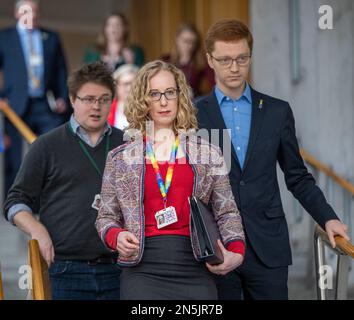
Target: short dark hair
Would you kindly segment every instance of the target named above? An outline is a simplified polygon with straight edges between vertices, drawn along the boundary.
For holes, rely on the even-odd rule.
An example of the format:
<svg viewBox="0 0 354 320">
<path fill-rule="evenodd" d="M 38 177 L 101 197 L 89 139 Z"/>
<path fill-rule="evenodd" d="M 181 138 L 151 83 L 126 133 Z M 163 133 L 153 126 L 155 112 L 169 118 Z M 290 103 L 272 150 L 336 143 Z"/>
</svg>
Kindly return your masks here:
<svg viewBox="0 0 354 320">
<path fill-rule="evenodd" d="M 206 52 L 210 54 L 214 49 L 214 45 L 216 41 L 231 42 L 246 39 L 251 52 L 252 54 L 253 46 L 253 37 L 249 29 L 245 24 L 240 21 L 232 19 L 224 19 L 217 22 L 209 28 L 206 35 L 205 42 L 205 48 Z"/>
<path fill-rule="evenodd" d="M 78 92 L 83 85 L 87 83 L 94 83 L 103 86 L 107 88 L 111 91 L 113 97 L 115 93 L 115 82 L 112 76 L 111 70 L 107 66 L 107 65 L 101 62 L 96 62 L 92 63 L 86 64 L 80 68 L 72 73 L 69 77 L 67 83 L 70 97 L 76 97 Z"/>
</svg>

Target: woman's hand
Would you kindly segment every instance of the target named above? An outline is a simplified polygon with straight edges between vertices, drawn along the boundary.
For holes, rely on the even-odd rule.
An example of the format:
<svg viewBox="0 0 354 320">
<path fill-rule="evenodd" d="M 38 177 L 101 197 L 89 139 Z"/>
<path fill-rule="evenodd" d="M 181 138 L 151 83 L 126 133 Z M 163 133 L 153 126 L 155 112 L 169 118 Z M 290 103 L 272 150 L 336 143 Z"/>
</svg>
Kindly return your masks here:
<svg viewBox="0 0 354 320">
<path fill-rule="evenodd" d="M 139 249 L 139 242 L 138 240 L 134 234 L 128 231 L 123 231 L 121 232 L 120 232 L 117 238 L 117 246 L 116 248 L 121 256 L 124 257 L 129 257 L 134 255 L 138 253 Z"/>
<path fill-rule="evenodd" d="M 222 264 L 216 265 L 211 265 L 207 263 L 206 264 L 206 265 L 210 272 L 211 272 L 218 275 L 225 275 L 238 267 L 242 264 L 244 257 L 240 254 L 236 253 L 226 250 L 221 241 L 219 240 L 218 239 L 218 244 L 221 250 L 223 255 L 224 261 Z"/>
</svg>

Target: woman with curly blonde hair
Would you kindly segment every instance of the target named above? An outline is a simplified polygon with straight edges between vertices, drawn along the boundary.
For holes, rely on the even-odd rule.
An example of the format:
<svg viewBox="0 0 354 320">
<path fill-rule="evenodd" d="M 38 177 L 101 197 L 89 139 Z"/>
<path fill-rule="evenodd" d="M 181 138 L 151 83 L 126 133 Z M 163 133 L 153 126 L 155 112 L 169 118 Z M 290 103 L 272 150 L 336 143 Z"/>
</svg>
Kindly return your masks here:
<svg viewBox="0 0 354 320">
<path fill-rule="evenodd" d="M 157 60 L 150 63 L 148 63 L 142 68 L 137 77 L 131 90 L 131 95 L 128 97 L 125 112 L 130 129 L 137 129 L 144 134 L 146 133 L 146 124 L 152 120 L 149 112 L 151 107 L 150 99 L 151 101 L 151 88 L 150 79 L 160 72 L 168 72 L 175 78 L 175 84 L 166 93 L 165 99 L 171 100 L 172 104 L 175 100 L 178 104 L 177 113 L 173 123 L 173 130 L 176 134 L 178 130 L 182 130 L 186 131 L 197 128 L 196 110 L 191 101 L 189 94 L 190 90 L 183 72 L 172 64 Z M 172 97 L 172 99 L 168 99 L 168 95 Z M 160 95 L 157 92 L 157 95 L 160 99 Z M 172 113 L 170 117 L 175 117 Z M 156 93 L 152 92 L 153 96 Z"/>
<path fill-rule="evenodd" d="M 233 197 L 225 163 L 220 150 L 190 133 L 197 128 L 195 110 L 189 96 L 189 90 L 184 74 L 171 64 L 160 61 L 154 61 L 145 65 L 138 73 L 131 90 L 125 110 L 130 130 L 138 131 L 143 138 L 135 139 L 111 151 L 108 155 L 103 180 L 99 212 L 96 222 L 96 227 L 102 240 L 107 247 L 119 253 L 118 264 L 122 267 L 121 284 L 121 299 L 217 299 L 217 291 L 213 274 L 225 274 L 235 269 L 242 263 L 244 254 L 244 235 L 240 216 Z M 223 255 L 223 263 L 216 265 L 201 262 L 202 254 L 194 230 L 191 226 L 189 200 L 193 196 L 211 207 L 220 233 L 219 247 Z M 202 161 L 200 155 L 206 155 L 211 162 Z"/>
</svg>

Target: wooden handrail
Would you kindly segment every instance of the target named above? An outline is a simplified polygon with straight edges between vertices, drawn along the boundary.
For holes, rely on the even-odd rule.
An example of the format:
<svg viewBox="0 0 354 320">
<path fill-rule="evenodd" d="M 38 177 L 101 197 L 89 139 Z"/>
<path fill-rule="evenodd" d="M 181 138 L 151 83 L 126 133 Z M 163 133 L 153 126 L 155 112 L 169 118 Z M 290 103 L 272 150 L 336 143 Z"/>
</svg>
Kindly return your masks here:
<svg viewBox="0 0 354 320">
<path fill-rule="evenodd" d="M 312 166 L 318 170 L 324 173 L 328 176 L 332 178 L 335 182 L 354 196 L 354 185 L 350 183 L 350 182 L 336 174 L 332 169 L 318 160 L 304 149 L 300 149 L 300 153 L 303 159 Z"/>
<path fill-rule="evenodd" d="M 31 143 L 36 140 L 37 137 L 21 118 L 18 116 L 4 100 L 0 100 L 0 110 L 16 128 L 28 143 L 32 144 Z"/>
<path fill-rule="evenodd" d="M 342 252 L 351 257 L 354 258 L 354 245 L 348 241 L 343 238 L 342 236 L 336 235 L 335 237 L 335 241 L 336 245 Z M 316 231 L 315 229 L 316 234 L 320 236 L 326 243 L 330 245 L 330 242 L 327 233 L 318 225 L 316 225 Z"/>
<path fill-rule="evenodd" d="M 35 239 L 31 239 L 33 240 L 29 240 L 28 246 L 29 260 L 29 264 L 32 270 L 32 300 L 51 300 L 51 290 L 49 278 L 49 274 L 48 267 L 46 262 L 43 258 L 40 253 L 38 241 Z"/>
</svg>

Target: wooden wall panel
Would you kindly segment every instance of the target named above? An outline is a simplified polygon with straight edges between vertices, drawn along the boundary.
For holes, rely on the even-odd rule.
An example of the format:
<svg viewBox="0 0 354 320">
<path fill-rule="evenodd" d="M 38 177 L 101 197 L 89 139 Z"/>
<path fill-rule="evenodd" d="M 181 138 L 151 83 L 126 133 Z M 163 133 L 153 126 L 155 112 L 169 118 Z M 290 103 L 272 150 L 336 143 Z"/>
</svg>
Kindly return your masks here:
<svg viewBox="0 0 354 320">
<path fill-rule="evenodd" d="M 138 0 L 132 0 L 130 4 L 130 17 L 132 28 L 132 40 L 139 44 L 144 48 L 147 60 L 157 59 L 162 54 L 169 52 L 173 44 L 176 30 L 179 24 L 184 21 L 193 22 L 201 33 L 203 39 L 206 32 L 211 25 L 218 20 L 224 18 L 236 18 L 248 24 L 249 18 L 249 0 L 150 0 L 146 1 Z"/>
<path fill-rule="evenodd" d="M 167 1 L 162 0 L 160 3 L 161 9 L 161 45 L 162 53 L 169 53 L 173 44 L 174 40 L 174 36 L 180 22 L 184 20 L 181 13 L 182 7 L 182 1 L 177 0 Z"/>
<path fill-rule="evenodd" d="M 196 4 L 198 8 L 196 18 L 196 22 L 199 29 L 202 34 L 203 38 L 211 25 L 217 21 L 221 19 L 228 18 L 232 18 L 240 20 L 247 24 L 248 24 L 249 20 L 249 0 L 224 0 L 220 1 L 216 0 L 196 0 Z"/>
<path fill-rule="evenodd" d="M 211 17 L 211 22 L 214 22 L 221 18 L 235 18 L 240 20 L 246 23 L 248 22 L 248 1 L 223 1 L 211 0 L 210 3 L 210 8 L 212 16 Z"/>
<path fill-rule="evenodd" d="M 161 41 L 161 13 L 160 0 L 150 0 L 148 1 L 132 0 L 131 5 L 129 16 L 130 17 L 131 33 L 131 41 L 138 44 L 143 47 L 147 61 L 148 60 L 154 59 L 159 56 L 162 50 Z"/>
</svg>

